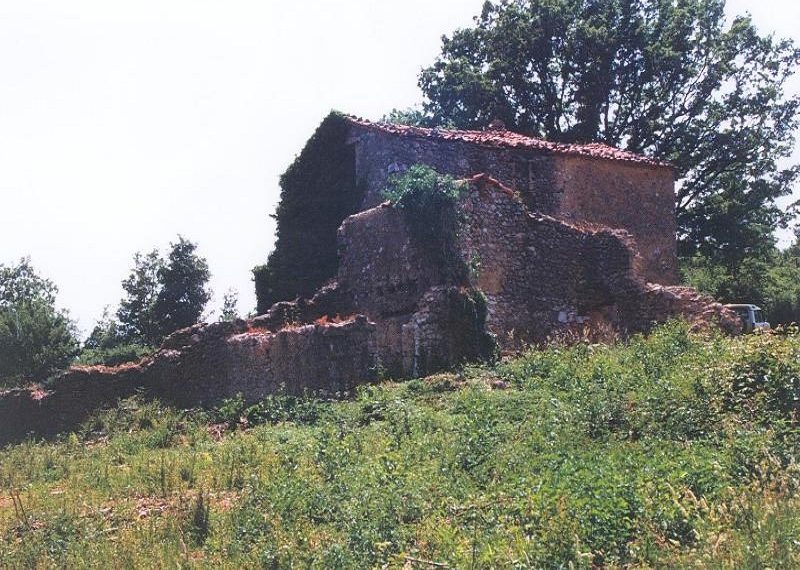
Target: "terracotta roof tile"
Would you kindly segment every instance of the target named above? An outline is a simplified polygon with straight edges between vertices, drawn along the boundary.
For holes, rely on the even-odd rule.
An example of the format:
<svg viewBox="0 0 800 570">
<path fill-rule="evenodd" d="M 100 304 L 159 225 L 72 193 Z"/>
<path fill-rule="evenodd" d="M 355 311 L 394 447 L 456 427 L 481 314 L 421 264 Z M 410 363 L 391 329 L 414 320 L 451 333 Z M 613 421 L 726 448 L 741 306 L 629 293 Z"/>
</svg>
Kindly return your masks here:
<svg viewBox="0 0 800 570">
<path fill-rule="evenodd" d="M 536 150 L 550 153 L 629 162 L 650 166 L 671 167 L 669 163 L 600 143 L 577 144 L 550 142 L 502 129 L 490 129 L 481 131 L 471 130 L 458 130 L 420 127 L 370 121 L 352 116 L 345 116 L 350 123 L 371 129 L 400 136 L 419 137 L 440 140 L 450 140 L 464 142 L 482 146 Z"/>
</svg>

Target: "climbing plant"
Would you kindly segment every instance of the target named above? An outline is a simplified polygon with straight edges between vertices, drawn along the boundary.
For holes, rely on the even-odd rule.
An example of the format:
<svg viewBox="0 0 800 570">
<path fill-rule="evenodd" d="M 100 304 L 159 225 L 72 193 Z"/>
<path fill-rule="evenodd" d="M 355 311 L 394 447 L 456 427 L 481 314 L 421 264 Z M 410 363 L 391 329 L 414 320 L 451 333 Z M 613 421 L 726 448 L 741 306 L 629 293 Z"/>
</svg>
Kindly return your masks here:
<svg viewBox="0 0 800 570">
<path fill-rule="evenodd" d="M 432 256 L 431 261 L 444 269 L 455 282 L 464 279 L 467 269 L 457 250 L 457 245 L 460 217 L 456 204 L 464 192 L 466 185 L 446 175 L 442 175 L 428 165 L 414 165 L 402 174 L 391 177 L 384 192 L 385 197 L 403 212 L 412 236 L 422 252 Z"/>
<path fill-rule="evenodd" d="M 341 114 L 332 111 L 324 120 L 293 163 L 280 178 L 280 201 L 274 216 L 277 222 L 277 240 L 266 264 L 253 268 L 257 299 L 257 312 L 264 313 L 274 302 L 293 299 L 298 296 L 310 296 L 327 280 L 335 275 L 338 265 L 336 232 L 343 219 L 357 211 L 364 193 L 363 187 L 356 183 L 354 149 L 346 143 L 348 124 Z"/>
</svg>

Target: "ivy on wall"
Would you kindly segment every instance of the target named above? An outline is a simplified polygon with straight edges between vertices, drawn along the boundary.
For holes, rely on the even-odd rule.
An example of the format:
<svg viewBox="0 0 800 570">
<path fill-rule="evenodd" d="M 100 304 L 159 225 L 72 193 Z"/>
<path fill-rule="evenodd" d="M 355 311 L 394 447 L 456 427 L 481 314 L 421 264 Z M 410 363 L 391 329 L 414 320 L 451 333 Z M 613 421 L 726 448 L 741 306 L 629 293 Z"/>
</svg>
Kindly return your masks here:
<svg viewBox="0 0 800 570">
<path fill-rule="evenodd" d="M 447 279 L 454 283 L 461 283 L 466 279 L 467 269 L 458 250 L 458 233 L 461 220 L 457 205 L 466 188 L 466 184 L 456 181 L 452 177 L 440 174 L 430 166 L 418 164 L 410 167 L 405 173 L 391 177 L 387 187 L 383 194 L 397 208 L 401 210 L 412 237 L 415 241 L 421 252 L 430 256 L 429 262 L 441 268 Z"/>
<path fill-rule="evenodd" d="M 383 195 L 402 211 L 411 237 L 421 254 L 430 258 L 426 261 L 439 267 L 446 282 L 455 286 L 450 288 L 445 307 L 440 310 L 447 316 L 453 353 L 464 355 L 468 360 L 493 360 L 497 354 L 497 346 L 494 337 L 485 330 L 488 310 L 486 297 L 480 290 L 470 285 L 470 276 L 473 270 L 463 257 L 459 248 L 459 236 L 463 220 L 458 204 L 467 189 L 467 184 L 441 174 L 427 165 L 414 165 L 404 173 L 391 178 Z M 451 362 L 447 356 L 442 362 L 436 362 L 435 358 L 425 364 L 428 368 L 417 372 L 426 373 L 448 366 L 443 362 Z"/>
<path fill-rule="evenodd" d="M 275 247 L 266 264 L 255 267 L 253 271 L 257 298 L 257 313 L 265 313 L 275 302 L 310 296 L 322 285 L 336 274 L 338 266 L 336 232 L 342 221 L 348 216 L 358 211 L 365 189 L 356 182 L 355 163 L 355 149 L 347 143 L 349 126 L 343 115 L 332 111 L 323 121 L 297 158 L 280 179 L 280 202 L 274 217 L 277 221 L 277 238 Z"/>
</svg>

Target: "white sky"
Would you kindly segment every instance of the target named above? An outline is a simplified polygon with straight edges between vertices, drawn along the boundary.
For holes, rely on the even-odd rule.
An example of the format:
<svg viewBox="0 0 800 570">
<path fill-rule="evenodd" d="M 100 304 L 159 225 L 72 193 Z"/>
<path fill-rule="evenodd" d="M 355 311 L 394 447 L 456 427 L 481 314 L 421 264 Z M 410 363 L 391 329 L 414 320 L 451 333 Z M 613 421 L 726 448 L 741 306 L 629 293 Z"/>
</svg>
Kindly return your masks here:
<svg viewBox="0 0 800 570">
<path fill-rule="evenodd" d="M 11 263 L 28 254 L 40 273 L 52 279 L 60 289 L 59 304 L 68 309 L 86 334 L 107 305 L 115 305 L 122 296 L 121 281 L 130 271 L 134 251 L 163 248 L 180 233 L 199 244 L 199 252 L 209 260 L 215 297 L 209 307 L 217 309 L 227 288 L 239 289 L 241 311 L 247 313 L 256 303 L 249 269 L 265 261 L 273 243 L 274 223 L 269 217 L 278 199 L 278 178 L 330 108 L 370 118 L 420 102 L 416 74 L 439 53 L 440 36 L 470 24 L 483 0 L 325 1 L 280 2 L 235 0 L 0 0 L 0 263 Z M 760 31 L 800 40 L 800 3 L 793 0 L 728 0 L 729 13 L 751 12 Z M 791 88 L 800 92 L 800 77 Z"/>
</svg>

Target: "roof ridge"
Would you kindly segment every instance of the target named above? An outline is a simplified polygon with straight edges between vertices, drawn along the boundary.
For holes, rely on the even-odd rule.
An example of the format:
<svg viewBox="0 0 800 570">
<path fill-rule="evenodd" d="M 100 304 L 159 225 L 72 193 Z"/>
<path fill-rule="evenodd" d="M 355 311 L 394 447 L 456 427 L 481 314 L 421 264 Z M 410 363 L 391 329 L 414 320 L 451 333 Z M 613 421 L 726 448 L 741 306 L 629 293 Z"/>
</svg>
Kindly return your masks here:
<svg viewBox="0 0 800 570">
<path fill-rule="evenodd" d="M 502 129 L 472 130 L 414 126 L 380 121 L 376 122 L 343 113 L 344 119 L 355 125 L 399 136 L 413 136 L 443 140 L 454 140 L 482 146 L 506 148 L 514 148 L 543 151 L 549 153 L 625 162 L 656 167 L 674 167 L 668 162 L 615 147 L 599 141 L 587 143 L 567 143 L 544 140 L 508 130 Z"/>
</svg>

